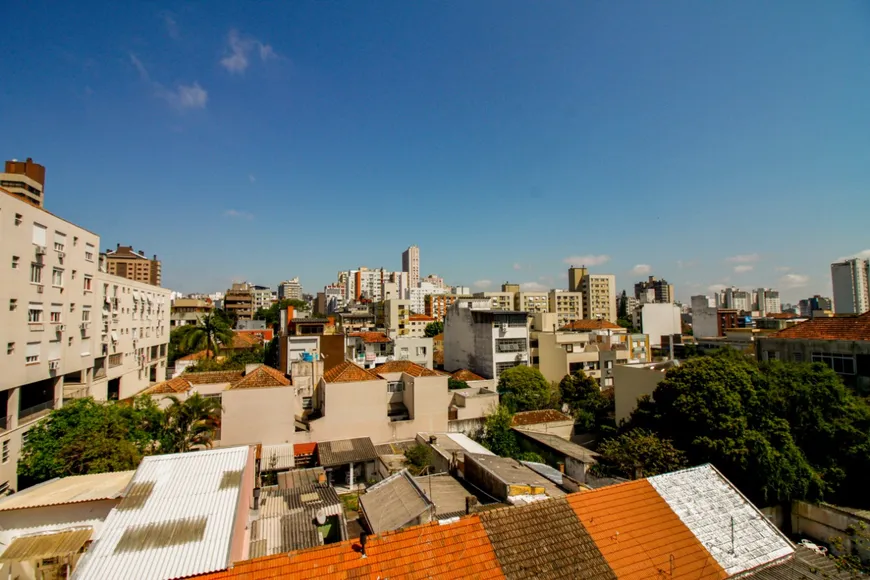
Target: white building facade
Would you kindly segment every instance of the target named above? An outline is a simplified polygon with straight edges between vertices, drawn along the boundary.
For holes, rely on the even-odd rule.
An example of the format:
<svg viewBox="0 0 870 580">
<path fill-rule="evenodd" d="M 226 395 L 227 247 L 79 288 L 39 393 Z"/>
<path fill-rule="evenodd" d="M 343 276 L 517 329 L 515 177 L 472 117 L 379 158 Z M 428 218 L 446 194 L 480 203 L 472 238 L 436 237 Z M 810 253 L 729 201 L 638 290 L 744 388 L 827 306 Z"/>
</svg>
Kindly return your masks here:
<svg viewBox="0 0 870 580">
<path fill-rule="evenodd" d="M 831 264 L 831 271 L 833 291 L 834 313 L 839 314 L 862 314 L 870 310 L 870 260 L 857 258 Z"/>
<path fill-rule="evenodd" d="M 444 324 L 444 369 L 450 372 L 462 369 L 467 369 L 487 379 L 497 380 L 504 371 L 515 366 L 529 365 L 529 339 L 528 314 L 524 312 L 492 310 L 488 299 L 463 299 L 450 306 Z"/>
</svg>

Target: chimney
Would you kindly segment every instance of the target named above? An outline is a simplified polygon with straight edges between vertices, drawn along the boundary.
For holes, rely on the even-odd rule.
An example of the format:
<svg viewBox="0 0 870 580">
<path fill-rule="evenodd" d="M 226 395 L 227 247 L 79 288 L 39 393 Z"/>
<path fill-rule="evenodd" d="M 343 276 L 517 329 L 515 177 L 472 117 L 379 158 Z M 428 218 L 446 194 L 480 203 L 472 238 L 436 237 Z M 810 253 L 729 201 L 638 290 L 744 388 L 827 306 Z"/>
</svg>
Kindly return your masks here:
<svg viewBox="0 0 870 580">
<path fill-rule="evenodd" d="M 429 443 L 433 445 L 437 443 L 437 436 L 435 435 L 430 435 L 429 438 Z"/>
<path fill-rule="evenodd" d="M 474 496 L 465 496 L 465 513 L 470 514 L 474 512 L 477 506 L 478 502 L 477 498 Z"/>
</svg>

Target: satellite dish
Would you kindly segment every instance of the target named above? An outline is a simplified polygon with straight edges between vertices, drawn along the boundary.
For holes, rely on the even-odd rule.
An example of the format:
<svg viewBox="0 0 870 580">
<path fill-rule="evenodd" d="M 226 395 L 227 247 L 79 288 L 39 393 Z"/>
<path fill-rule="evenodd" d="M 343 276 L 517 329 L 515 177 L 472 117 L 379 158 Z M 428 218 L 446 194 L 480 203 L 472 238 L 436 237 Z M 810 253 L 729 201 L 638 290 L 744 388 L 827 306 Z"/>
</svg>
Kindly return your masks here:
<svg viewBox="0 0 870 580">
<path fill-rule="evenodd" d="M 327 517 L 325 512 L 322 508 L 317 511 L 316 515 L 316 519 L 318 523 L 318 525 L 323 525 L 326 523 L 326 519 Z"/>
</svg>

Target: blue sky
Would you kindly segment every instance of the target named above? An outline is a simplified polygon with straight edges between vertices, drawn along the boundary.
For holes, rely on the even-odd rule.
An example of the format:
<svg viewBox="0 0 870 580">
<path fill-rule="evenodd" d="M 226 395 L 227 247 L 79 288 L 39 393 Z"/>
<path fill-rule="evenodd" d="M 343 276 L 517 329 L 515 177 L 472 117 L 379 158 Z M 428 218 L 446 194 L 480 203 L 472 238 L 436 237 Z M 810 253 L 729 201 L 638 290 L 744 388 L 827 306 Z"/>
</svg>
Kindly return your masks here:
<svg viewBox="0 0 870 580">
<path fill-rule="evenodd" d="M 0 156 L 33 159 L 47 165 L 46 208 L 100 234 L 104 247 L 129 243 L 163 259 L 165 285 L 185 292 L 222 290 L 235 278 L 270 285 L 296 275 L 310 292 L 333 280 L 337 271 L 362 265 L 400 269 L 402 251 L 413 242 L 421 247 L 422 271 L 480 289 L 509 280 L 532 287 L 564 287 L 567 264 L 583 260 L 597 272 L 615 273 L 621 289 L 648 273 L 669 279 L 683 300 L 716 284 L 779 287 L 787 300 L 830 291 L 830 261 L 869 250 L 870 167 L 870 5 L 864 2 L 526 1 L 393 2 L 64 3 L 32 1 L 16 5 L 15 23 L 1 34 Z"/>
</svg>

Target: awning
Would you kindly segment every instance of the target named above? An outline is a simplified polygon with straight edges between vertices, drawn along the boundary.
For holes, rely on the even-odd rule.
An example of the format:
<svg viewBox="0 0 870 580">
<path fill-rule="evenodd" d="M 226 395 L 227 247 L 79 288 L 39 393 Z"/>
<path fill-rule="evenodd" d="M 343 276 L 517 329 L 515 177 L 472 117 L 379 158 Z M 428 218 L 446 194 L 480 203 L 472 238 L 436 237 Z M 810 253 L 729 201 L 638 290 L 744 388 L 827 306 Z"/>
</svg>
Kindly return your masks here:
<svg viewBox="0 0 870 580">
<path fill-rule="evenodd" d="M 93 529 L 89 527 L 70 529 L 46 533 L 42 533 L 15 538 L 0 556 L 0 563 L 38 560 L 77 553 L 91 537 Z"/>
<path fill-rule="evenodd" d="M 117 331 L 111 331 L 111 337 L 113 342 L 118 342 L 118 336 L 116 332 Z"/>
</svg>

